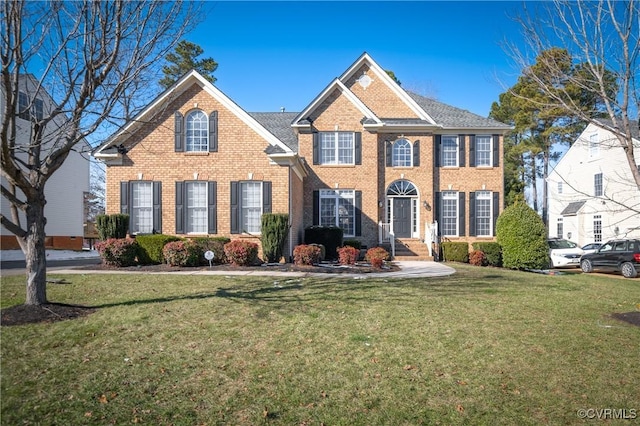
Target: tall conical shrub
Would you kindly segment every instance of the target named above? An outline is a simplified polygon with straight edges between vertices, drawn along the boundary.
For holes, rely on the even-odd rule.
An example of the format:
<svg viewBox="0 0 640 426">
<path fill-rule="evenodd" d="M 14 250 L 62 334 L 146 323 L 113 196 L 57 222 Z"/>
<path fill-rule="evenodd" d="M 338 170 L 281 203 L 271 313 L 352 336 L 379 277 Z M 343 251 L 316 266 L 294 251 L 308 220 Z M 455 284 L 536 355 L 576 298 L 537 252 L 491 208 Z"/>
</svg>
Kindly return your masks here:
<svg viewBox="0 0 640 426">
<path fill-rule="evenodd" d="M 100 215 L 96 216 L 96 226 L 100 240 L 104 241 L 110 238 L 115 238 L 120 239 L 126 237 L 129 225 L 129 215 L 125 214 L 112 214 L 110 215 Z"/>
<path fill-rule="evenodd" d="M 288 235 L 289 227 L 289 214 L 278 214 L 268 213 L 261 216 L 261 241 L 264 260 L 269 263 L 275 263 L 279 262 L 283 254 L 284 246 Z"/>
<path fill-rule="evenodd" d="M 512 269 L 545 269 L 548 265 L 548 253 L 547 230 L 540 216 L 524 202 L 519 201 L 504 210 L 497 220 L 496 229 L 497 240 L 502 248 L 503 266 Z"/>
</svg>

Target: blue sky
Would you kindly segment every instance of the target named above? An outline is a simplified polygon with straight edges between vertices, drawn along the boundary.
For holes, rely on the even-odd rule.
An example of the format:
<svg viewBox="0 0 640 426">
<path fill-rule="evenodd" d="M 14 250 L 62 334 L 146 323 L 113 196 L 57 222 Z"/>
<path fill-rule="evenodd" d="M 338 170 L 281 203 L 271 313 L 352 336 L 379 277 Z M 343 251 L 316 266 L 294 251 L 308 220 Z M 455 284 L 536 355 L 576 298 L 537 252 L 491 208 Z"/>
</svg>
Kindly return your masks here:
<svg viewBox="0 0 640 426">
<path fill-rule="evenodd" d="M 292 112 L 302 111 L 335 77 L 340 75 L 366 50 L 382 68 L 393 71 L 404 88 L 484 116 L 488 115 L 491 105 L 504 90 L 503 84 L 512 85 L 521 73 L 501 47 L 505 40 L 517 43 L 521 36 L 520 27 L 510 18 L 521 11 L 522 2 L 453 1 L 449 2 L 424 1 L 402 2 L 359 1 L 353 2 L 305 2 L 293 1 L 277 2 L 211 1 L 204 4 L 206 13 L 203 22 L 184 38 L 201 46 L 204 50 L 202 57 L 211 57 L 218 62 L 216 86 L 248 112 L 280 111 L 281 106 Z"/>
</svg>

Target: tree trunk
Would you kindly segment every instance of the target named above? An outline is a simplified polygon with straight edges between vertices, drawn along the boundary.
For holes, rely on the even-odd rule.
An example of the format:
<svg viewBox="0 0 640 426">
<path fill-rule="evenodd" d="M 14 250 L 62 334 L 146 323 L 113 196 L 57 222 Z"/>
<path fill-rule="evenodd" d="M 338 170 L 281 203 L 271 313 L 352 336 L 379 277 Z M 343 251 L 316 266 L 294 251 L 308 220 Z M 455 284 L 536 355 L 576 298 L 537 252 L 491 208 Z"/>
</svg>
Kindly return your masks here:
<svg viewBox="0 0 640 426">
<path fill-rule="evenodd" d="M 548 219 L 548 185 L 547 181 L 549 164 L 549 157 L 550 147 L 548 147 L 546 151 L 543 152 L 543 170 L 542 183 L 543 187 L 542 202 L 542 219 L 547 229 L 549 228 Z"/>
<path fill-rule="evenodd" d="M 533 209 L 534 211 L 539 212 L 538 207 L 538 200 L 537 177 L 537 168 L 536 155 L 532 153 L 531 156 L 531 183 L 532 189 L 531 189 Z"/>
<path fill-rule="evenodd" d="M 26 211 L 26 223 L 28 231 L 25 238 L 26 242 L 26 251 L 25 255 L 27 284 L 26 289 L 26 305 L 39 305 L 47 303 L 46 290 L 46 261 L 45 238 L 45 229 L 46 219 L 44 215 L 44 210 L 45 200 L 43 192 L 34 203 L 30 199 L 29 206 Z"/>
</svg>

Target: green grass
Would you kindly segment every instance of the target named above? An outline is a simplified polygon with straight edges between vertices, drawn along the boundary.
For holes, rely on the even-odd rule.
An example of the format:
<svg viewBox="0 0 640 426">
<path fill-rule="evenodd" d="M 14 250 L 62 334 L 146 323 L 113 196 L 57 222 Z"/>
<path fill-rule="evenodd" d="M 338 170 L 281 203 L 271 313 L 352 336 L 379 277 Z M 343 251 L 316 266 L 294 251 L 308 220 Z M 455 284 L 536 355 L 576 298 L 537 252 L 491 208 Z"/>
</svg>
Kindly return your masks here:
<svg viewBox="0 0 640 426">
<path fill-rule="evenodd" d="M 608 318 L 609 313 L 635 311 L 640 300 L 640 281 L 607 276 L 571 274 L 550 276 L 454 264 L 459 273 L 449 277 L 408 280 L 304 279 L 161 275 L 65 275 L 72 284 L 47 286 L 50 301 L 97 306 L 97 312 L 87 317 L 64 322 L 1 328 L 1 424 L 61 425 L 104 424 L 243 425 L 272 424 L 293 425 L 363 425 L 474 424 L 499 425 L 580 424 L 579 409 L 634 409 L 640 419 L 640 328 Z M 24 277 L 2 277 L 0 304 L 4 307 L 24 302 Z M 609 424 L 631 424 L 630 420 L 611 420 Z"/>
</svg>

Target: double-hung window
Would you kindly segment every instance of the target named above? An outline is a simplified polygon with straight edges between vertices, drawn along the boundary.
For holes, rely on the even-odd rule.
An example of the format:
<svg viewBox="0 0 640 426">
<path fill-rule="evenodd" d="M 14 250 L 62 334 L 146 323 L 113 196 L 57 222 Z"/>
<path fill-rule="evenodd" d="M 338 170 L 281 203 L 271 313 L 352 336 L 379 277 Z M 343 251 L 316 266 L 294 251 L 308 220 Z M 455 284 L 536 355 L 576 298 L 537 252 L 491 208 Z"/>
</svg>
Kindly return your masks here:
<svg viewBox="0 0 640 426">
<path fill-rule="evenodd" d="M 602 219 L 601 215 L 594 215 L 593 219 L 594 237 L 594 242 L 601 242 L 602 240 Z"/>
<path fill-rule="evenodd" d="M 492 149 L 492 139 L 493 139 L 491 135 L 476 135 L 475 138 L 475 163 L 476 167 L 491 167 L 492 165 L 493 150 Z"/>
<path fill-rule="evenodd" d="M 189 113 L 186 118 L 186 152 L 205 152 L 209 150 L 209 121 L 207 116 L 203 111 L 197 110 Z"/>
<path fill-rule="evenodd" d="M 603 196 L 603 175 L 602 173 L 598 173 L 594 175 L 594 196 L 598 197 L 599 196 Z"/>
<path fill-rule="evenodd" d="M 153 191 L 152 182 L 131 182 L 131 188 L 132 198 L 131 196 L 130 232 L 134 234 L 139 233 L 145 234 L 153 232 Z"/>
<path fill-rule="evenodd" d="M 262 187 L 262 182 L 241 182 L 241 226 L 243 230 L 249 233 L 261 233 L 261 219 L 263 202 Z"/>
<path fill-rule="evenodd" d="M 354 132 L 319 132 L 320 156 L 320 164 L 335 164 L 344 165 L 355 164 L 354 157 Z"/>
<path fill-rule="evenodd" d="M 442 235 L 447 236 L 458 236 L 458 223 L 459 219 L 458 210 L 458 200 L 459 202 L 458 192 L 452 191 L 444 191 L 442 194 Z"/>
<path fill-rule="evenodd" d="M 187 211 L 186 218 L 186 233 L 192 233 L 204 234 L 208 233 L 208 209 L 207 188 L 208 182 L 202 181 L 204 182 L 186 182 L 186 207 Z"/>
<path fill-rule="evenodd" d="M 441 139 L 442 144 L 441 153 L 442 158 L 441 165 L 444 167 L 458 167 L 459 152 L 458 137 L 451 135 L 443 135 Z"/>
<path fill-rule="evenodd" d="M 475 203 L 476 225 L 476 236 L 492 236 L 492 193 L 489 191 L 478 191 L 474 193 L 476 198 Z"/>
<path fill-rule="evenodd" d="M 557 238 L 563 238 L 563 218 L 558 218 L 557 221 L 557 225 L 556 234 Z"/>
<path fill-rule="evenodd" d="M 320 214 L 319 221 L 321 226 L 334 226 L 342 228 L 345 236 L 355 236 L 356 229 L 355 228 L 356 219 L 355 214 L 355 191 L 351 190 L 320 190 Z"/>
<path fill-rule="evenodd" d="M 589 156 L 590 158 L 594 158 L 598 156 L 599 152 L 599 145 L 598 134 L 594 133 L 590 135 L 589 142 Z"/>
</svg>

